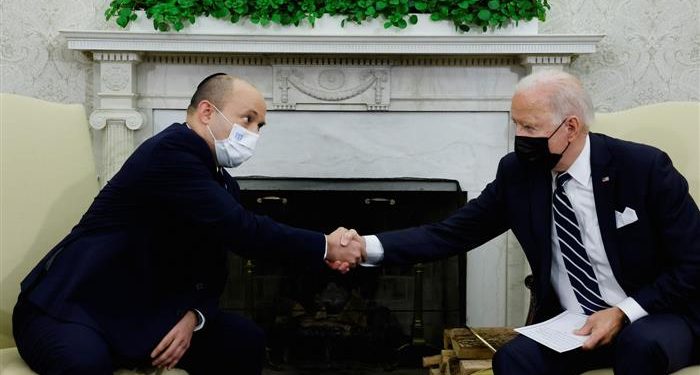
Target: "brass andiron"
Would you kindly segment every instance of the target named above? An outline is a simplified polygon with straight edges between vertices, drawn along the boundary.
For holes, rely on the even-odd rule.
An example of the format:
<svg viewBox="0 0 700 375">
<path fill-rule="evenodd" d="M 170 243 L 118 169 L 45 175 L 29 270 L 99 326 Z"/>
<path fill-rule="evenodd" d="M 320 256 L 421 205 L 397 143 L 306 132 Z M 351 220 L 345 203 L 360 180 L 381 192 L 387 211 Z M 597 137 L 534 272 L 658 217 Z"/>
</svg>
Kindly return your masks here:
<svg viewBox="0 0 700 375">
<path fill-rule="evenodd" d="M 395 366 L 414 367 L 420 367 L 422 363 L 422 358 L 440 353 L 440 349 L 427 343 L 424 334 L 423 311 L 423 280 L 424 264 L 418 263 L 413 266 L 414 272 L 414 313 L 411 334 L 411 340 L 397 349 Z"/>
</svg>

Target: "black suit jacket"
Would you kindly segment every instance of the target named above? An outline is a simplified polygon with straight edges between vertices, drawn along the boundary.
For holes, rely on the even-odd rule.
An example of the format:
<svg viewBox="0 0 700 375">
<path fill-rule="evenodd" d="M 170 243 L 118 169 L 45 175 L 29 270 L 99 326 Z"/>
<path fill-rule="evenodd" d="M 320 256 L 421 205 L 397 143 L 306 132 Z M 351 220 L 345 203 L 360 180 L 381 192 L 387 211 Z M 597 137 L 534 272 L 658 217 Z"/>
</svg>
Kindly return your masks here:
<svg viewBox="0 0 700 375">
<path fill-rule="evenodd" d="M 606 253 L 617 280 L 628 296 L 633 297 L 648 313 L 677 312 L 686 318 L 696 334 L 700 336 L 700 211 L 689 194 L 687 182 L 674 167 L 666 154 L 652 147 L 620 140 L 598 134 L 590 134 L 592 180 L 598 221 Z M 495 180 L 486 186 L 482 194 L 442 222 L 411 229 L 381 233 L 378 237 L 384 248 L 384 263 L 412 263 L 437 259 L 475 248 L 509 229 L 513 231 L 523 248 L 535 278 L 534 290 L 538 298 L 535 314 L 535 321 L 545 320 L 562 310 L 550 281 L 552 256 L 551 243 L 551 192 L 551 171 L 530 169 L 512 153 L 500 160 Z M 638 217 L 636 222 L 616 229 L 615 211 L 621 212 L 627 207 L 634 209 Z"/>
<path fill-rule="evenodd" d="M 227 250 L 250 257 L 291 258 L 303 264 L 322 264 L 325 242 L 323 234 L 278 224 L 269 218 L 252 214 L 239 204 L 238 185 L 226 172 L 217 170 L 214 158 L 206 142 L 183 124 L 174 124 L 139 146 L 119 171 L 100 192 L 88 210 L 69 235 L 47 254 L 23 281 L 20 298 L 25 298 L 56 318 L 88 325 L 102 333 L 118 353 L 129 358 L 145 358 L 188 309 L 196 308 L 209 317 L 218 312 L 218 299 L 226 280 L 225 257 Z"/>
</svg>

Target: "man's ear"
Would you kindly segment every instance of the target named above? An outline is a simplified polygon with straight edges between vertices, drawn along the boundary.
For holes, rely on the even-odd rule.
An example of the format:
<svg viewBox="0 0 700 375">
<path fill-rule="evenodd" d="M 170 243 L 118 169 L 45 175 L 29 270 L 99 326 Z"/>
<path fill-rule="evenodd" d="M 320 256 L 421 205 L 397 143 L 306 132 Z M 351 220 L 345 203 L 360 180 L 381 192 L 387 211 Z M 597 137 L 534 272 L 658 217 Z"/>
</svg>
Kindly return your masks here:
<svg viewBox="0 0 700 375">
<path fill-rule="evenodd" d="M 212 105 L 209 101 L 205 100 L 201 100 L 197 106 L 197 114 L 198 118 L 202 124 L 208 125 L 211 121 L 213 114 L 214 110 Z"/>
<path fill-rule="evenodd" d="M 577 138 L 578 136 L 583 130 L 584 125 L 583 124 L 577 116 L 574 115 L 569 118 L 564 126 L 566 126 L 570 131 L 569 141 L 573 141 L 572 140 Z"/>
</svg>

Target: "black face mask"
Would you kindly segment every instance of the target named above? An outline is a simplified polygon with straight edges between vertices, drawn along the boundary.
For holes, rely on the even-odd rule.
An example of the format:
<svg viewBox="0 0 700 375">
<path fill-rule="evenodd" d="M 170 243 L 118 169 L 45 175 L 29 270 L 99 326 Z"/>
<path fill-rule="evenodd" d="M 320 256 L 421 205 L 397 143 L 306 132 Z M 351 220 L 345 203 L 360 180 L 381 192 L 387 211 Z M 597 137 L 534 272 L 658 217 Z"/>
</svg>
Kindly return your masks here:
<svg viewBox="0 0 700 375">
<path fill-rule="evenodd" d="M 550 152 L 548 144 L 549 139 L 558 131 L 568 118 L 565 118 L 562 122 L 552 133 L 549 137 L 535 137 L 515 136 L 515 142 L 514 147 L 517 157 L 522 161 L 535 167 L 551 170 L 559 161 L 562 157 L 563 153 L 567 150 L 571 142 L 568 142 L 564 150 L 559 154 L 555 154 Z"/>
</svg>

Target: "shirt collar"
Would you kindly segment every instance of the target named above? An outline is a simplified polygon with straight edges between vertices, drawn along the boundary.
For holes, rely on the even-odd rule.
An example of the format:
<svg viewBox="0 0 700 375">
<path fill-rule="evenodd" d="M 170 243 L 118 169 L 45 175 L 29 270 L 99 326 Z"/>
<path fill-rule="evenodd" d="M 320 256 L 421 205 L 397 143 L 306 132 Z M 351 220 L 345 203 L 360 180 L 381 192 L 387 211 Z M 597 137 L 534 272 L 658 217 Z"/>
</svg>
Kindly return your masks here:
<svg viewBox="0 0 700 375">
<path fill-rule="evenodd" d="M 572 177 L 575 180 L 580 184 L 587 187 L 589 185 L 591 178 L 590 148 L 590 144 L 589 135 L 586 135 L 586 138 L 584 147 L 574 162 L 567 171 Z"/>
</svg>

